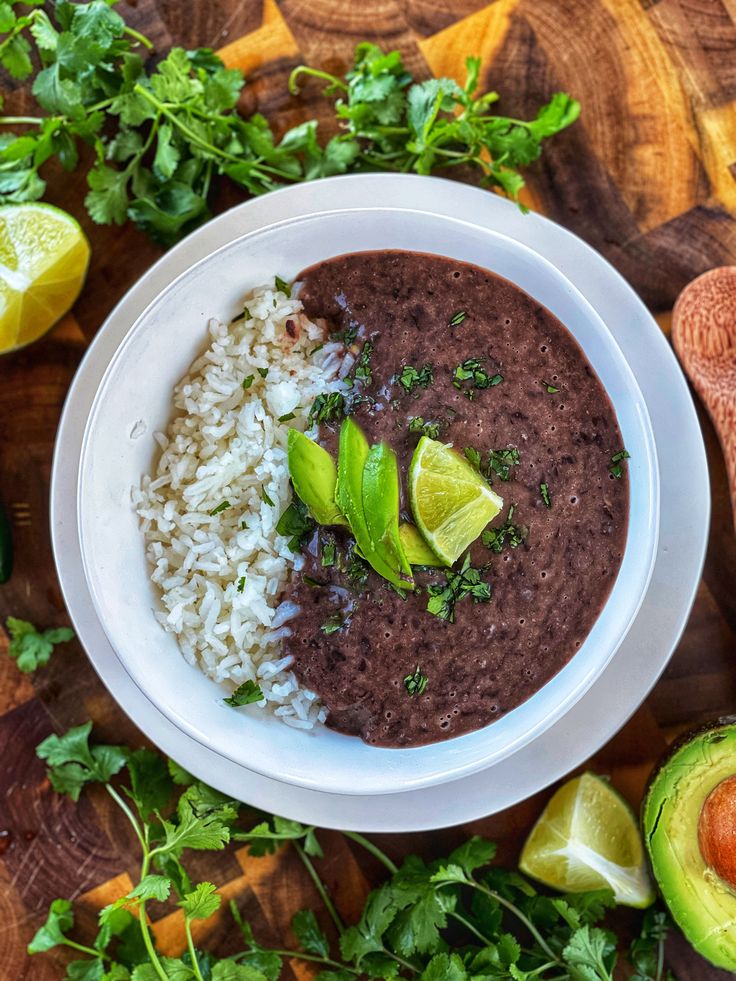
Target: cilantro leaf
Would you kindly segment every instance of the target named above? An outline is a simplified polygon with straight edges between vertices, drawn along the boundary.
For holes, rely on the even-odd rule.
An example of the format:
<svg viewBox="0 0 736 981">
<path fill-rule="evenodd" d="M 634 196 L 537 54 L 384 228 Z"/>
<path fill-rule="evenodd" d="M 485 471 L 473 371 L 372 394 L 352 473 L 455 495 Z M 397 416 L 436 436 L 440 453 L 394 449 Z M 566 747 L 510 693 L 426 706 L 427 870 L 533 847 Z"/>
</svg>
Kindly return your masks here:
<svg viewBox="0 0 736 981">
<path fill-rule="evenodd" d="M 432 957 L 424 971 L 419 976 L 420 981 L 467 981 L 469 976 L 465 969 L 461 957 L 457 954 L 439 953 Z"/>
<path fill-rule="evenodd" d="M 563 951 L 563 958 L 569 970 L 571 981 L 612 981 L 614 967 L 616 960 L 616 946 L 611 934 L 601 929 L 586 925 L 575 931 Z"/>
<path fill-rule="evenodd" d="M 56 899 L 51 903 L 46 922 L 36 933 L 27 948 L 29 954 L 41 953 L 65 942 L 66 933 L 74 926 L 74 916 L 71 902 L 65 899 Z"/>
<path fill-rule="evenodd" d="M 471 876 L 477 869 L 487 865 L 492 861 L 498 849 L 494 843 L 474 835 L 451 853 L 448 859 L 448 864 L 452 864 L 461 868 L 467 876 Z"/>
<path fill-rule="evenodd" d="M 301 946 L 307 952 L 323 957 L 328 957 L 330 952 L 329 943 L 326 936 L 319 926 L 313 910 L 304 909 L 296 913 L 291 921 L 291 927 Z"/>
<path fill-rule="evenodd" d="M 261 971 L 251 963 L 239 963 L 233 960 L 223 960 L 214 965 L 211 974 L 211 981 L 268 981 L 268 977 Z"/>
<path fill-rule="evenodd" d="M 149 749 L 143 748 L 128 755 L 127 765 L 131 786 L 126 791 L 135 804 L 141 818 L 145 820 L 154 812 L 164 810 L 173 795 L 173 783 L 166 763 L 160 755 Z"/>
<path fill-rule="evenodd" d="M 276 526 L 277 533 L 290 538 L 288 545 L 289 549 L 294 552 L 303 551 L 312 536 L 317 526 L 309 513 L 307 506 L 294 494 L 291 503 L 282 514 Z"/>
<path fill-rule="evenodd" d="M 259 685 L 252 680 L 248 679 L 235 689 L 230 696 L 224 699 L 225 704 L 234 707 L 238 707 L 258 702 L 264 700 L 264 695 Z"/>
<path fill-rule="evenodd" d="M 15 659 L 19 670 L 25 673 L 29 673 L 47 664 L 55 646 L 69 641 L 75 637 L 74 631 L 67 627 L 53 628 L 39 632 L 30 622 L 10 616 L 6 620 L 6 626 L 11 638 L 7 653 Z"/>
<path fill-rule="evenodd" d="M 190 919 L 208 919 L 221 905 L 221 896 L 216 892 L 216 888 L 211 882 L 203 882 L 198 884 L 194 890 L 183 897 L 177 904 L 184 910 L 185 916 Z"/>
<path fill-rule="evenodd" d="M 92 726 L 91 721 L 70 730 L 62 736 L 54 735 L 47 737 L 36 749 L 37 756 L 48 763 L 48 775 L 52 785 L 57 792 L 68 794 L 74 801 L 78 800 L 82 787 L 89 782 L 100 782 L 105 783 L 125 765 L 129 753 L 124 747 L 105 745 L 98 745 L 90 748 L 88 741 Z"/>
</svg>

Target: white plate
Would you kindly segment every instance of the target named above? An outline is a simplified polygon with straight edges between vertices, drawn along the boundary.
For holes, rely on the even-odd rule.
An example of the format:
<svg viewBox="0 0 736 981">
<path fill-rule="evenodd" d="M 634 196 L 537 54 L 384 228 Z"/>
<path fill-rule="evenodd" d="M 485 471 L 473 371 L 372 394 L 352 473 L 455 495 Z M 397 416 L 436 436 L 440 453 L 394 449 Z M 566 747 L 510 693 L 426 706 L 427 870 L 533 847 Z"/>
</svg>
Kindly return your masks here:
<svg viewBox="0 0 736 981">
<path fill-rule="evenodd" d="M 389 794 L 446 782 L 481 769 L 513 753 L 555 723 L 589 688 L 619 647 L 642 602 L 653 566 L 658 528 L 659 492 L 654 439 L 641 390 L 611 332 L 586 300 L 552 264 L 512 238 L 457 219 L 404 208 L 367 208 L 314 213 L 253 230 L 189 268 L 155 299 L 128 332 L 114 356 L 97 391 L 83 441 L 78 511 L 83 561 L 96 612 L 115 651 L 139 688 L 180 729 L 217 753 L 266 776 L 329 793 Z M 228 323 L 242 307 L 243 295 L 275 274 L 293 278 L 302 268 L 347 251 L 401 248 L 433 252 L 439 242 L 442 255 L 482 265 L 515 283 L 558 316 L 580 344 L 612 400 L 630 458 L 630 516 L 623 562 L 606 604 L 580 649 L 558 674 L 521 705 L 490 726 L 436 744 L 400 750 L 380 748 L 322 726 L 309 733 L 293 728 L 255 706 L 237 713 L 222 705 L 226 690 L 183 659 L 173 635 L 164 631 L 152 613 L 157 601 L 144 551 L 140 523 L 131 504 L 131 491 L 159 451 L 153 434 L 165 428 L 172 414 L 171 392 L 206 342 L 209 317 Z"/>
<path fill-rule="evenodd" d="M 704 447 L 688 390 L 667 342 L 635 294 L 605 260 L 574 236 L 539 216 L 522 216 L 512 205 L 490 194 L 447 181 L 373 174 L 359 178 L 339 178 L 284 190 L 236 208 L 207 225 L 165 256 L 123 299 L 93 343 L 72 387 L 59 431 L 52 486 L 52 519 L 55 555 L 69 610 L 97 671 L 135 722 L 170 755 L 209 782 L 260 807 L 322 825 L 369 830 L 416 830 L 461 822 L 505 808 L 558 778 L 600 747 L 637 707 L 663 669 L 686 621 L 702 568 L 709 515 L 709 494 Z M 546 733 L 509 758 L 447 787 L 371 797 L 328 794 L 284 784 L 256 774 L 211 752 L 172 726 L 131 682 L 113 652 L 97 620 L 83 578 L 75 512 L 81 434 L 102 374 L 131 324 L 155 295 L 193 262 L 246 232 L 287 217 L 328 209 L 362 207 L 368 202 L 446 214 L 504 232 L 546 256 L 576 285 L 613 331 L 644 393 L 654 430 L 662 480 L 661 527 L 656 566 L 644 603 L 622 647 L 586 696 Z M 679 492 L 683 457 L 691 462 L 687 497 Z"/>
</svg>

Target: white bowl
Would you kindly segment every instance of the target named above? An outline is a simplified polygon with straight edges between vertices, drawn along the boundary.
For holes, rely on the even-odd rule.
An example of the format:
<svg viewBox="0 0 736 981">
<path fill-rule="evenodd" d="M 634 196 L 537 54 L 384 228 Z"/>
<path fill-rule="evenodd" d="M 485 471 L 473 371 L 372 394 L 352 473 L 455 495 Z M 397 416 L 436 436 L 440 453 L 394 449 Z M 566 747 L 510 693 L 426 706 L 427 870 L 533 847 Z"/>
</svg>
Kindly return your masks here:
<svg viewBox="0 0 736 981">
<path fill-rule="evenodd" d="M 78 517 L 85 575 L 98 616 L 119 659 L 136 684 L 168 719 L 203 745 L 241 765 L 278 780 L 330 793 L 385 794 L 438 784 L 477 771 L 513 753 L 553 724 L 585 693 L 615 654 L 642 602 L 653 569 L 659 522 L 659 482 L 654 440 L 644 400 L 633 375 L 609 330 L 578 290 L 546 259 L 512 239 L 469 223 L 416 210 L 377 207 L 326 212 L 279 222 L 246 235 L 195 264 L 165 289 L 131 327 L 103 376 L 85 430 L 80 467 Z M 401 750 L 377 748 L 322 727 L 310 732 L 294 730 L 256 708 L 233 710 L 222 704 L 224 690 L 182 659 L 173 636 L 164 632 L 152 614 L 157 599 L 149 577 L 141 531 L 131 501 L 131 489 L 150 468 L 157 452 L 152 433 L 165 428 L 172 414 L 172 388 L 207 343 L 206 323 L 213 316 L 227 323 L 241 308 L 243 294 L 277 274 L 287 278 L 317 261 L 347 252 L 385 248 L 406 249 L 434 253 L 478 264 L 510 279 L 550 309 L 578 340 L 612 399 L 630 459 L 630 518 L 624 560 L 608 601 L 586 640 L 568 664 L 526 702 L 485 729 L 429 746 Z"/>
</svg>

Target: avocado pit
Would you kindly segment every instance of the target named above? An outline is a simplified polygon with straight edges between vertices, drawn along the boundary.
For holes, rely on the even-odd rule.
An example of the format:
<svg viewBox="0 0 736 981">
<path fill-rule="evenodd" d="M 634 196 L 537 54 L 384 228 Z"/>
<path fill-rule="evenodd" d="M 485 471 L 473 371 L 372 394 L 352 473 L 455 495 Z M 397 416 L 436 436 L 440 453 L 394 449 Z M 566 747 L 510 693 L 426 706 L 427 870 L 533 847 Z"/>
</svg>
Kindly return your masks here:
<svg viewBox="0 0 736 981">
<path fill-rule="evenodd" d="M 724 779 L 712 790 L 703 803 L 698 823 L 698 839 L 700 851 L 704 862 L 722 879 L 730 886 L 736 890 L 736 774 Z"/>
</svg>

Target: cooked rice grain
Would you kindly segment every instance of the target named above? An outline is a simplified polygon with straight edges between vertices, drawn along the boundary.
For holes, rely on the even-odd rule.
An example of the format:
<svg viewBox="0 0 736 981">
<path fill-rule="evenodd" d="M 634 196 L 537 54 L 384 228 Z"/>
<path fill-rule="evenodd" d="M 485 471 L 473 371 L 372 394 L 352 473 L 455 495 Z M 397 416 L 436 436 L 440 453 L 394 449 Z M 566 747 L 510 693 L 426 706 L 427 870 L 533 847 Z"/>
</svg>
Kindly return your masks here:
<svg viewBox="0 0 736 981">
<path fill-rule="evenodd" d="M 174 390 L 174 405 L 179 413 L 165 433 L 155 434 L 162 452 L 154 473 L 144 478 L 132 497 L 142 523 L 152 580 L 160 596 L 155 615 L 164 628 L 174 634 L 185 658 L 215 680 L 237 686 L 250 679 L 260 684 L 268 708 L 289 725 L 305 729 L 325 720 L 326 711 L 314 694 L 300 686 L 279 644 L 298 608 L 280 599 L 291 573 L 302 565 L 301 556 L 290 551 L 287 539 L 276 532 L 276 524 L 291 499 L 286 448 L 288 426 L 305 429 L 310 406 L 319 393 L 339 389 L 346 366 L 342 344 L 330 343 L 311 354 L 324 338 L 323 328 L 307 319 L 298 300 L 268 286 L 254 290 L 245 300 L 246 318 L 231 325 L 210 321 L 211 344 Z M 293 412 L 296 418 L 280 423 L 278 418 Z"/>
</svg>

